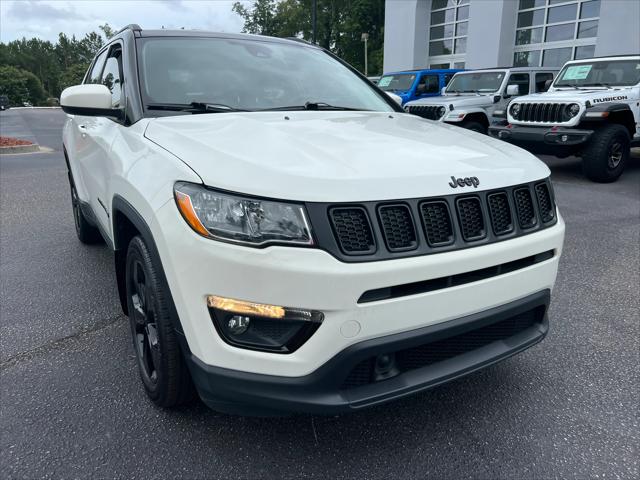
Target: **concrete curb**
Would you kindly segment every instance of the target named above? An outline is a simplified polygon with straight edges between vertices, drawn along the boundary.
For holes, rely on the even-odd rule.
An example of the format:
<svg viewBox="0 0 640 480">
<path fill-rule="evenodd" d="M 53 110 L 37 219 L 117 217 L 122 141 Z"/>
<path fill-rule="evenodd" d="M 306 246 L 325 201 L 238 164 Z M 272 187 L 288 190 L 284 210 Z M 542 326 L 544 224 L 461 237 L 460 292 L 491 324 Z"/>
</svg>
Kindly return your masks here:
<svg viewBox="0 0 640 480">
<path fill-rule="evenodd" d="M 20 145 L 14 146 L 0 147 L 0 154 L 17 154 L 26 153 L 39 152 L 41 147 L 37 144 L 31 144 L 29 145 Z"/>
</svg>

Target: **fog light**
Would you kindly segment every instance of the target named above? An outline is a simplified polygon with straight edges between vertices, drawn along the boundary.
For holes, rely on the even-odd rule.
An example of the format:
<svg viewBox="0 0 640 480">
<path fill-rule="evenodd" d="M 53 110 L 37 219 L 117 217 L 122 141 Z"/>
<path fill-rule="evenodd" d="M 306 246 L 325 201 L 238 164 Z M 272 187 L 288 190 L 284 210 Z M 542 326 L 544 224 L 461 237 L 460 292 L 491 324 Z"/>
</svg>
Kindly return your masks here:
<svg viewBox="0 0 640 480">
<path fill-rule="evenodd" d="M 324 318 L 323 313 L 318 311 L 264 304 L 233 299 L 219 296 L 209 295 L 206 300 L 213 323 L 221 338 L 227 343 L 237 347 L 242 348 L 280 353 L 290 353 L 294 351 L 307 341 L 319 327 Z"/>
<path fill-rule="evenodd" d="M 244 333 L 248 328 L 250 324 L 250 318 L 245 316 L 235 315 L 229 319 L 228 324 L 228 328 L 230 332 L 234 335 L 239 335 Z"/>
</svg>

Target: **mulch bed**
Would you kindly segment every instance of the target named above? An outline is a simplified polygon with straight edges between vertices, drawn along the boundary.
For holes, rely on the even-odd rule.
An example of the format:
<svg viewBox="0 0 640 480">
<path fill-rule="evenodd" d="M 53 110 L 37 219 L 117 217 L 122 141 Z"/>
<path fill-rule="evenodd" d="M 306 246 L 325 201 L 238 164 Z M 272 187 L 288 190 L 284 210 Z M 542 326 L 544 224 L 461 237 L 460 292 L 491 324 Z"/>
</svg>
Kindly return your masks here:
<svg viewBox="0 0 640 480">
<path fill-rule="evenodd" d="M 4 137 L 0 136 L 0 147 L 9 147 L 27 145 L 31 145 L 34 143 L 29 141 L 10 137 Z"/>
</svg>

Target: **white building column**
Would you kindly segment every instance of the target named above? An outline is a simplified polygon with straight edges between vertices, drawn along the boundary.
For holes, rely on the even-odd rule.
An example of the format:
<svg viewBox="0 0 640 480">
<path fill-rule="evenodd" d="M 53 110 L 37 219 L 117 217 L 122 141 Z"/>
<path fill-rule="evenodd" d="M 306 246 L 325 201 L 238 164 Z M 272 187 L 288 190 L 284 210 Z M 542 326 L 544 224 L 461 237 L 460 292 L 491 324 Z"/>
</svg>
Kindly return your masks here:
<svg viewBox="0 0 640 480">
<path fill-rule="evenodd" d="M 427 68 L 428 48 L 429 14 L 432 0 L 386 0 L 385 5 L 384 62 L 384 72 L 421 68 Z"/>
<path fill-rule="evenodd" d="M 515 41 L 515 31 L 517 18 L 518 0 L 488 0 L 476 1 L 471 0 L 470 4 L 468 37 L 467 42 L 466 69 L 488 68 L 502 66 L 511 66 L 513 62 L 513 49 Z"/>
</svg>

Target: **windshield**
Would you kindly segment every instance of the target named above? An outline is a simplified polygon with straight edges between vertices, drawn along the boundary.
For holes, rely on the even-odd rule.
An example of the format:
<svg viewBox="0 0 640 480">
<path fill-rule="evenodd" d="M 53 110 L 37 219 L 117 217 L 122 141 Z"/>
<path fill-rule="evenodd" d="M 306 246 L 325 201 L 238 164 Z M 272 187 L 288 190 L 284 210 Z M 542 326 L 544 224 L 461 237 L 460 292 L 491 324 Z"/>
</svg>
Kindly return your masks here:
<svg viewBox="0 0 640 480">
<path fill-rule="evenodd" d="M 472 73 L 456 74 L 448 85 L 445 93 L 465 93 L 488 92 L 495 92 L 499 89 L 505 76 L 505 72 L 478 72 Z"/>
<path fill-rule="evenodd" d="M 618 86 L 631 86 L 640 83 L 640 60 L 616 60 L 614 61 L 598 61 L 567 65 L 562 69 L 556 80 L 554 87 L 594 87 L 603 86 L 605 87 L 613 85 Z"/>
<path fill-rule="evenodd" d="M 310 103 L 360 110 L 394 111 L 388 102 L 365 81 L 361 79 L 348 68 L 321 50 L 304 45 L 242 39 L 157 37 L 139 40 L 138 51 L 141 91 L 145 105 L 176 104 L 188 105 L 194 102 L 224 106 L 229 109 L 250 110 L 260 110 L 304 105 Z"/>
<path fill-rule="evenodd" d="M 412 86 L 416 78 L 416 74 L 395 74 L 393 75 L 386 75 L 380 78 L 378 82 L 378 87 L 383 90 L 392 92 L 409 90 Z"/>
</svg>

